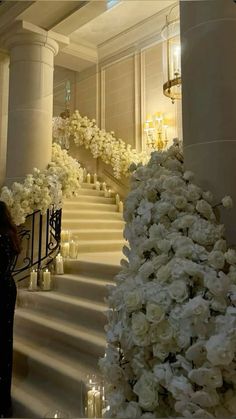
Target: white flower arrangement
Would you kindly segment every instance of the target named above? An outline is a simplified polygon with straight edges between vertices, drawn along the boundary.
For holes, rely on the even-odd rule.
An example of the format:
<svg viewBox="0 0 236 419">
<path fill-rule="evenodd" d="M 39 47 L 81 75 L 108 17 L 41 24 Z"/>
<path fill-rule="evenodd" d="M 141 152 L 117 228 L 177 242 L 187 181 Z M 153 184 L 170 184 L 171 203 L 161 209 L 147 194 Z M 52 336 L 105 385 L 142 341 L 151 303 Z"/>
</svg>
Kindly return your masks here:
<svg viewBox="0 0 236 419">
<path fill-rule="evenodd" d="M 5 186 L 1 189 L 0 199 L 6 203 L 12 215 L 14 222 L 18 225 L 23 224 L 27 216 L 36 210 L 40 210 L 44 214 L 52 204 L 57 209 L 62 207 L 62 198 L 71 196 L 77 192 L 83 180 L 83 171 L 77 161 L 68 155 L 67 151 L 61 149 L 59 145 L 53 143 L 52 150 L 52 160 L 47 169 L 42 171 L 35 168 L 32 174 L 27 175 L 23 183 L 14 182 L 11 189 Z"/>
<path fill-rule="evenodd" d="M 119 178 L 123 175 L 128 177 L 130 173 L 130 167 L 132 164 L 145 163 L 150 159 L 147 153 L 139 153 L 128 144 L 127 144 L 122 140 L 115 137 L 114 132 L 107 132 L 98 128 L 94 119 L 92 120 L 86 117 L 81 116 L 77 110 L 70 117 L 65 119 L 58 117 L 53 119 L 53 137 L 55 141 L 68 147 L 69 139 L 71 139 L 79 146 L 83 145 L 85 148 L 90 150 L 94 158 L 100 157 L 105 163 L 111 165 L 113 169 L 115 178 Z"/>
<path fill-rule="evenodd" d="M 137 164 L 131 180 L 131 191 L 126 201 L 124 216 L 126 221 L 125 236 L 129 243 L 129 248 L 125 245 L 123 252 L 127 259 L 122 260 L 122 269 L 116 278 L 116 286 L 111 288 L 108 299 L 107 349 L 104 357 L 100 361 L 100 366 L 108 383 L 107 388 L 107 395 L 110 406 L 109 417 L 125 418 L 192 417 L 197 418 L 232 417 L 236 411 L 236 252 L 232 249 L 228 249 L 223 238 L 224 226 L 217 223 L 214 213 L 213 200 L 211 193 L 203 191 L 192 182 L 193 175 L 189 172 L 184 172 L 182 152 L 176 139 L 171 149 L 161 153 L 155 152 L 146 167 Z M 225 207 L 232 207 L 232 199 L 228 197 L 221 201 Z"/>
</svg>

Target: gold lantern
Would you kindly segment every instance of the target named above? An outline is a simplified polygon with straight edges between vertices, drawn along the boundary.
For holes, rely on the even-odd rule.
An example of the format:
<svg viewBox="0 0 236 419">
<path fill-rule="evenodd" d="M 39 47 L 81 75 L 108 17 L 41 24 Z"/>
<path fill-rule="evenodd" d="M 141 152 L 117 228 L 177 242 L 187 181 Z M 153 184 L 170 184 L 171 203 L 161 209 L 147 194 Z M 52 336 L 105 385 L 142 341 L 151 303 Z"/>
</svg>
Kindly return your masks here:
<svg viewBox="0 0 236 419">
<path fill-rule="evenodd" d="M 180 31 L 179 8 L 177 4 L 173 7 L 172 7 L 169 13 L 166 17 L 166 21 L 165 25 L 162 30 L 163 46 L 163 51 L 164 73 L 165 82 L 163 86 L 163 92 L 165 96 L 169 97 L 172 101 L 173 104 L 176 99 L 181 99 L 181 52 L 180 35 Z"/>
</svg>

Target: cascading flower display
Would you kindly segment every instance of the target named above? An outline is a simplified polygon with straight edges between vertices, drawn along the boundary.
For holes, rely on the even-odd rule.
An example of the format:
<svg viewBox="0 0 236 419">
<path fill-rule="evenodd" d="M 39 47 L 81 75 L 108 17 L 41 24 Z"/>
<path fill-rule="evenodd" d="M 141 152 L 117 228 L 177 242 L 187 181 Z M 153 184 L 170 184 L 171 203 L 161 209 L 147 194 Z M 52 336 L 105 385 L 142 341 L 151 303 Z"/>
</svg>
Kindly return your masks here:
<svg viewBox="0 0 236 419">
<path fill-rule="evenodd" d="M 122 269 L 116 278 L 116 286 L 110 289 L 108 301 L 107 349 L 104 357 L 100 361 L 100 366 L 107 382 L 107 395 L 110 408 L 109 417 L 150 419 L 166 417 L 192 417 L 196 418 L 233 417 L 236 412 L 236 251 L 228 248 L 224 239 L 224 227 L 217 222 L 211 193 L 202 191 L 200 187 L 192 183 L 193 173 L 184 171 L 183 158 L 177 139 L 170 149 L 162 153 L 154 152 L 147 166 L 137 165 L 134 169 L 131 181 L 131 191 L 126 201 L 124 215 L 126 223 L 125 236 L 130 245 L 122 250 L 127 259 L 122 259 Z M 231 207 L 233 202 L 227 197 L 222 199 L 222 206 Z"/>
<path fill-rule="evenodd" d="M 114 132 L 107 132 L 98 128 L 96 121 L 80 115 L 78 111 L 76 111 L 68 118 L 64 119 L 59 117 L 53 119 L 53 137 L 55 141 L 68 147 L 69 139 L 73 140 L 77 146 L 85 146 L 85 148 L 90 150 L 94 158 L 100 157 L 105 163 L 111 165 L 113 169 L 115 178 L 120 178 L 122 175 L 129 176 L 129 168 L 132 163 L 138 164 L 139 162 L 146 163 L 149 159 L 148 153 L 140 153 L 130 147 L 132 145 L 127 144 L 122 140 L 115 137 Z"/>
<path fill-rule="evenodd" d="M 11 189 L 5 186 L 2 189 L 0 195 L 0 200 L 4 201 L 8 206 L 13 217 L 15 224 L 19 225 L 24 223 L 27 216 L 36 210 L 40 210 L 44 214 L 50 206 L 54 205 L 56 209 L 61 208 L 63 197 L 70 197 L 78 191 L 83 180 L 83 171 L 77 161 L 68 155 L 67 151 L 61 149 L 61 147 L 57 144 L 53 144 L 52 149 L 52 160 L 45 171 L 41 171 L 35 168 L 32 174 L 27 175 L 22 183 L 14 182 Z"/>
</svg>

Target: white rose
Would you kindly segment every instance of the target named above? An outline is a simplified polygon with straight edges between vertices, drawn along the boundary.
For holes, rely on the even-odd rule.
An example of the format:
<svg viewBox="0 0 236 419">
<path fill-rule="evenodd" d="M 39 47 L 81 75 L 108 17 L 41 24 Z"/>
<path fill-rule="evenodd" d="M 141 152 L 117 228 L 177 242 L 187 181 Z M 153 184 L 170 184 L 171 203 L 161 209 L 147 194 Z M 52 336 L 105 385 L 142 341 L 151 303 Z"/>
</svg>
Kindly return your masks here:
<svg viewBox="0 0 236 419">
<path fill-rule="evenodd" d="M 234 357 L 234 348 L 232 343 L 231 340 L 222 334 L 218 335 L 215 335 L 210 338 L 205 345 L 207 352 L 207 358 L 212 364 L 216 366 L 219 365 L 229 365 L 232 361 Z"/>
<path fill-rule="evenodd" d="M 230 398 L 226 401 L 225 406 L 231 413 L 235 415 L 236 409 L 236 395 Z"/>
<path fill-rule="evenodd" d="M 182 376 L 174 376 L 171 381 L 168 387 L 168 390 L 172 393 L 173 397 L 177 400 L 182 399 L 184 394 L 184 397 L 188 397 L 192 394 L 193 390 L 191 384 L 186 377 Z"/>
<path fill-rule="evenodd" d="M 194 177 L 194 173 L 190 171 L 185 171 L 183 175 L 183 178 L 187 181 L 192 181 Z"/>
<path fill-rule="evenodd" d="M 223 383 L 222 375 L 220 369 L 216 367 L 210 368 L 206 368 L 202 367 L 198 369 L 193 369 L 188 375 L 189 379 L 194 383 L 200 386 L 205 386 L 215 388 L 221 387 Z"/>
<path fill-rule="evenodd" d="M 213 250 L 213 251 L 209 253 L 208 260 L 209 264 L 216 269 L 221 269 L 223 268 L 225 263 L 225 259 L 224 254 L 220 251 Z"/>
<path fill-rule="evenodd" d="M 233 201 L 231 197 L 229 196 L 225 196 L 222 200 L 222 202 L 221 200 L 223 206 L 228 209 L 232 208 L 233 206 Z"/>
<path fill-rule="evenodd" d="M 159 341 L 163 343 L 167 343 L 171 341 L 173 337 L 174 333 L 174 331 L 171 325 L 167 320 L 163 320 L 162 322 L 158 323 L 152 325 L 150 329 L 151 339 L 153 343 Z"/>
<path fill-rule="evenodd" d="M 197 317 L 202 317 L 206 320 L 208 318 L 209 314 L 209 302 L 205 300 L 200 296 L 198 296 L 191 299 L 183 306 L 183 311 L 182 313 L 183 317 L 190 317 L 188 316 Z"/>
<path fill-rule="evenodd" d="M 139 313 L 133 313 L 132 316 L 132 330 L 134 335 L 140 337 L 141 337 L 147 334 L 149 329 L 149 323 L 146 318 L 145 314 L 141 312 L 137 312 Z"/>
<path fill-rule="evenodd" d="M 201 390 L 197 391 L 192 395 L 191 400 L 195 403 L 199 405 L 203 408 L 206 408 L 216 406 L 219 402 L 219 397 L 216 391 L 212 389 L 211 390 L 205 391 L 206 390 Z"/>
<path fill-rule="evenodd" d="M 144 372 L 133 388 L 134 393 L 138 396 L 138 402 L 141 407 L 145 410 L 149 411 L 153 411 L 158 405 L 158 394 L 157 387 L 155 382 L 155 378 L 153 374 L 149 372 Z"/>
<path fill-rule="evenodd" d="M 211 205 L 209 203 L 202 199 L 202 200 L 197 201 L 196 208 L 197 211 L 204 217 L 209 220 L 214 221 L 215 221 L 215 216 L 212 209 Z"/>
<path fill-rule="evenodd" d="M 193 184 L 189 184 L 188 187 L 188 191 L 187 196 L 189 201 L 194 201 L 192 202 L 199 200 L 199 199 L 201 195 L 201 189 L 197 186 Z"/>
<path fill-rule="evenodd" d="M 146 317 L 149 322 L 158 323 L 164 319 L 165 313 L 165 312 L 162 307 L 154 303 L 150 302 L 148 302 L 146 306 Z"/>
<path fill-rule="evenodd" d="M 188 290 L 185 281 L 181 280 L 176 280 L 168 287 L 168 291 L 172 299 L 179 303 L 183 302 L 188 296 Z"/>
<path fill-rule="evenodd" d="M 138 290 L 133 290 L 135 291 L 128 292 L 124 294 L 124 300 L 127 311 L 130 312 L 140 309 L 142 306 L 142 295 L 140 291 Z"/>
<path fill-rule="evenodd" d="M 213 194 L 209 191 L 205 191 L 207 192 L 203 192 L 202 195 L 203 199 L 210 203 L 212 203 L 213 199 Z"/>
<path fill-rule="evenodd" d="M 142 413 L 141 409 L 137 403 L 133 401 L 127 403 L 126 408 L 125 408 L 118 412 L 117 417 L 117 418 L 126 419 L 136 418 L 139 419 Z"/>
<path fill-rule="evenodd" d="M 162 385 L 163 387 L 167 388 L 169 385 L 173 377 L 173 373 L 169 363 L 163 363 L 165 364 L 161 364 L 155 365 L 153 369 L 154 375 L 158 383 Z"/>
<path fill-rule="evenodd" d="M 187 201 L 185 197 L 180 195 L 181 196 L 175 196 L 174 201 L 174 205 L 175 205 L 177 209 L 184 209 L 186 207 L 187 203 Z"/>
<path fill-rule="evenodd" d="M 227 249 L 229 250 L 224 254 L 225 258 L 228 263 L 234 265 L 232 264 L 236 264 L 236 254 L 235 250 L 231 249 Z"/>
<path fill-rule="evenodd" d="M 162 362 L 168 357 L 169 353 L 169 352 L 162 348 L 160 344 L 161 343 L 157 343 L 155 344 L 154 344 L 152 348 L 154 357 L 155 357 L 161 360 Z"/>
<path fill-rule="evenodd" d="M 216 251 L 216 250 L 225 253 L 227 248 L 226 240 L 222 239 L 220 239 L 215 242 L 213 250 Z"/>
</svg>

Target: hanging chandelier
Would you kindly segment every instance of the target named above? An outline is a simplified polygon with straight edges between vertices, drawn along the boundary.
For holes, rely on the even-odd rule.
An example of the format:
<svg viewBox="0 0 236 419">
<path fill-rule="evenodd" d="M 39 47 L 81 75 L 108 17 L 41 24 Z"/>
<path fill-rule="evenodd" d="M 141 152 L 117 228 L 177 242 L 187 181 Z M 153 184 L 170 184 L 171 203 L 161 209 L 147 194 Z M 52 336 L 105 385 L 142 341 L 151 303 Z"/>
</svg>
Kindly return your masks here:
<svg viewBox="0 0 236 419">
<path fill-rule="evenodd" d="M 169 97 L 172 101 L 173 104 L 177 99 L 181 99 L 181 52 L 180 35 L 180 31 L 179 8 L 177 3 L 174 7 L 172 7 L 169 13 L 166 17 L 166 21 L 165 25 L 162 30 L 161 34 L 164 41 L 163 44 L 163 51 L 164 73 L 164 79 L 163 92 L 165 96 Z"/>
</svg>

